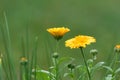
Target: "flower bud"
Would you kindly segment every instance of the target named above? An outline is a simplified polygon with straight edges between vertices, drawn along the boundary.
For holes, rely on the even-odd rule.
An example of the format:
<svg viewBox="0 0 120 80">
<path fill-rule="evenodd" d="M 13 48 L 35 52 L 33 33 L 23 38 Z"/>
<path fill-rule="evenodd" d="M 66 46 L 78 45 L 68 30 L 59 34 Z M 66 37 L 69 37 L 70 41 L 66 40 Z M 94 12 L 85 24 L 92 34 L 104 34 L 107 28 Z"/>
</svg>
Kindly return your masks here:
<svg viewBox="0 0 120 80">
<path fill-rule="evenodd" d="M 75 65 L 73 64 L 68 64 L 68 68 L 70 69 L 74 69 L 75 67 Z"/>
<path fill-rule="evenodd" d="M 91 52 L 90 53 L 94 56 L 98 54 L 98 50 L 97 49 L 93 49 L 89 51 Z"/>
<path fill-rule="evenodd" d="M 90 49 L 90 54 L 94 55 L 93 56 L 93 60 L 96 60 L 97 59 L 96 55 L 98 54 L 98 50 L 96 49 L 92 49 L 91 51 Z"/>
<path fill-rule="evenodd" d="M 116 52 L 120 52 L 120 45 L 116 45 L 114 48 L 115 53 Z"/>
<path fill-rule="evenodd" d="M 59 55 L 56 51 L 53 55 L 53 58 L 58 58 L 59 56 Z"/>
<path fill-rule="evenodd" d="M 20 63 L 23 65 L 26 65 L 28 62 L 27 58 L 23 57 L 20 59 Z"/>
</svg>

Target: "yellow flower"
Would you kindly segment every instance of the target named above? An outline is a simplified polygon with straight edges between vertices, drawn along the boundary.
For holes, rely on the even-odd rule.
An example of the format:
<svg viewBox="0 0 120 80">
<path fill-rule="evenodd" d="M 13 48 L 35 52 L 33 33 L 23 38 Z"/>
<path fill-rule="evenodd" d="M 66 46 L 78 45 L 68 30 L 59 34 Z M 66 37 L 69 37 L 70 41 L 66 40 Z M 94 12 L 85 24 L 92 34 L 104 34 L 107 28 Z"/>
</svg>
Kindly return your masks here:
<svg viewBox="0 0 120 80">
<path fill-rule="evenodd" d="M 116 52 L 120 52 L 120 45 L 116 45 L 114 49 L 115 49 Z"/>
<path fill-rule="evenodd" d="M 120 45 L 116 45 L 115 48 L 120 49 Z"/>
<path fill-rule="evenodd" d="M 95 38 L 90 36 L 79 35 L 75 37 L 66 41 L 65 40 L 65 45 L 66 47 L 70 47 L 71 49 L 74 48 L 78 48 L 82 47 L 85 48 L 87 44 L 88 46 L 91 42 L 92 43 L 96 42 L 96 39 Z"/>
<path fill-rule="evenodd" d="M 62 38 L 64 35 L 66 33 L 70 31 L 70 29 L 64 27 L 61 27 L 57 28 L 50 28 L 46 30 L 54 37 L 54 38 L 58 40 Z"/>
</svg>

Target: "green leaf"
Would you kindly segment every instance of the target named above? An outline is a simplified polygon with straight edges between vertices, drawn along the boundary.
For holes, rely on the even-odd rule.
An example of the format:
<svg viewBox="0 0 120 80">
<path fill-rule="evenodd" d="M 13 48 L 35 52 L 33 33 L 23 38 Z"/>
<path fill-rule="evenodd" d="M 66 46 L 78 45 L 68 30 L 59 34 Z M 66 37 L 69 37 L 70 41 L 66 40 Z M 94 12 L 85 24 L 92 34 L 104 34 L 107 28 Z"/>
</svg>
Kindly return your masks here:
<svg viewBox="0 0 120 80">
<path fill-rule="evenodd" d="M 88 64 L 92 64 L 93 63 L 93 59 L 88 59 L 87 62 Z"/>
<path fill-rule="evenodd" d="M 58 65 L 62 64 L 64 62 L 73 61 L 75 59 L 71 57 L 63 57 L 58 60 Z"/>
<path fill-rule="evenodd" d="M 64 76 L 65 77 L 70 75 L 70 73 L 65 73 Z"/>
<path fill-rule="evenodd" d="M 102 65 L 103 67 L 104 62 L 100 62 L 96 64 L 92 69 L 93 70 L 95 70 L 101 67 Z"/>
<path fill-rule="evenodd" d="M 108 70 L 108 71 L 113 72 L 112 68 L 108 66 L 104 66 L 102 67 Z"/>
<path fill-rule="evenodd" d="M 49 78 L 50 74 L 52 76 L 55 76 L 53 74 L 46 70 L 40 70 L 40 69 L 36 71 L 36 79 L 39 80 L 50 80 L 50 76 Z"/>
<path fill-rule="evenodd" d="M 75 67 L 77 68 L 75 69 L 81 69 L 79 68 L 83 67 L 83 65 L 79 65 Z"/>
<path fill-rule="evenodd" d="M 112 74 L 109 74 L 109 76 L 108 74 L 106 78 L 105 76 L 105 80 L 112 80 L 113 78 L 112 79 Z"/>
<path fill-rule="evenodd" d="M 120 72 L 120 68 L 119 68 L 114 72 L 116 73 Z"/>
</svg>

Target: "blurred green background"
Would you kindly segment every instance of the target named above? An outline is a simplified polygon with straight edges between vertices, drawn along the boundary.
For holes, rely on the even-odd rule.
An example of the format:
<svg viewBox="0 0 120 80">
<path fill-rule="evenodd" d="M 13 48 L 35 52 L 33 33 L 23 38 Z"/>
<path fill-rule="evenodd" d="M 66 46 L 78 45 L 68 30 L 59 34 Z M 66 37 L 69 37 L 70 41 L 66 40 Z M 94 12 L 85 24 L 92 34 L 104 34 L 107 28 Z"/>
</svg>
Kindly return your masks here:
<svg viewBox="0 0 120 80">
<path fill-rule="evenodd" d="M 78 49 L 69 50 L 71 49 L 65 47 L 64 45 L 64 41 L 75 36 L 80 34 L 93 36 L 96 38 L 97 42 L 87 47 L 85 50 L 87 57 L 90 58 L 89 50 L 94 48 L 98 49 L 99 52 L 97 61 L 107 61 L 109 62 L 112 58 L 113 49 L 115 45 L 120 43 L 120 28 L 120 1 L 118 0 L 0 0 L 0 26 L 3 26 L 4 22 L 3 12 L 6 12 L 7 17 L 10 30 L 10 32 L 12 43 L 12 48 L 14 51 L 13 55 L 17 58 L 14 58 L 18 60 L 22 52 L 21 49 L 21 37 L 26 35 L 26 27 L 28 27 L 29 35 L 29 53 L 31 53 L 33 45 L 34 38 L 39 35 L 38 54 L 39 66 L 45 69 L 49 66 L 50 55 L 49 57 L 49 55 L 53 53 L 55 49 L 55 41 L 53 37 L 46 31 L 47 28 L 54 27 L 64 26 L 70 28 L 71 30 L 70 32 L 66 34 L 62 40 L 60 42 L 60 48 L 59 50 L 60 56 L 71 56 L 75 58 L 76 58 L 76 63 L 80 63 L 77 60 L 82 61 L 80 53 Z M 4 51 L 2 35 L 0 30 L 0 49 L 3 53 Z"/>
</svg>

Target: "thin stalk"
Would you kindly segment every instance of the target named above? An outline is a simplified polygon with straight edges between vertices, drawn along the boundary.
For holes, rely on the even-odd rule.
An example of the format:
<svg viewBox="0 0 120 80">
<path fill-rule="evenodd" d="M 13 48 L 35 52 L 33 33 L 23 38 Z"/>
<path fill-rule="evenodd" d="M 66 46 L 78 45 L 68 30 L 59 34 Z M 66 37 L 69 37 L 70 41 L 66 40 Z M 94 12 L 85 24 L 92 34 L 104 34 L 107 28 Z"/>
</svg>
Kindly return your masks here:
<svg viewBox="0 0 120 80">
<path fill-rule="evenodd" d="M 70 69 L 71 76 L 71 80 L 74 80 L 73 69 Z"/>
<path fill-rule="evenodd" d="M 112 53 L 115 54 L 115 55 L 113 55 L 113 58 L 109 66 L 112 68 L 115 64 L 116 59 L 116 55 L 118 53 Z M 109 70 L 107 70 L 105 74 L 105 77 L 109 72 Z"/>
<path fill-rule="evenodd" d="M 49 75 L 50 80 L 52 80 L 52 75 L 51 74 L 52 72 L 50 68 L 49 70 L 50 74 Z"/>
<path fill-rule="evenodd" d="M 26 52 L 25 53 L 25 57 L 27 57 L 28 63 L 25 67 L 26 68 L 25 71 L 25 76 L 27 80 L 28 80 L 30 72 L 30 68 L 29 65 L 30 67 L 29 60 L 30 62 L 29 57 L 29 37 L 28 26 L 26 26 L 26 32 L 25 30 L 26 33 L 25 38 L 26 36 L 25 44 Z"/>
<path fill-rule="evenodd" d="M 115 53 L 115 61 L 113 67 L 114 72 L 115 71 L 117 64 L 116 66 L 118 59 L 118 53 Z"/>
<path fill-rule="evenodd" d="M 59 44 L 59 40 L 55 40 L 57 41 L 56 44 L 56 52 L 58 52 Z"/>
<path fill-rule="evenodd" d="M 27 25 L 26 30 L 26 55 L 29 62 L 29 30 L 27 29 L 29 29 Z"/>
<path fill-rule="evenodd" d="M 34 54 L 32 53 L 31 59 L 31 63 L 30 68 L 29 80 L 31 80 L 32 71 L 33 65 Z"/>
<path fill-rule="evenodd" d="M 55 76 L 56 80 L 58 80 L 58 63 L 56 57 L 55 59 L 55 63 L 56 75 Z"/>
<path fill-rule="evenodd" d="M 37 50 L 38 46 L 37 48 L 38 42 L 38 37 L 36 37 L 35 41 L 34 52 L 35 56 L 34 59 L 35 65 L 34 63 L 35 67 L 35 80 L 37 80 L 36 76 L 36 72 L 37 68 L 36 69 L 37 63 Z"/>
<path fill-rule="evenodd" d="M 91 76 L 88 68 L 87 62 L 85 58 L 85 56 L 83 52 L 83 50 L 84 49 L 80 48 L 82 55 L 86 68 L 88 74 L 89 80 L 91 80 Z"/>
<path fill-rule="evenodd" d="M 116 51 L 115 55 L 115 59 L 113 67 L 113 70 L 114 71 L 117 69 L 118 65 L 117 66 L 118 62 L 117 63 L 118 59 L 118 53 Z M 115 77 L 116 74 L 114 72 L 112 73 L 112 77 Z"/>
<path fill-rule="evenodd" d="M 22 67 L 21 63 L 19 67 L 20 71 L 20 75 L 19 79 L 22 80 L 23 80 L 22 77 L 22 72 L 23 74 Z"/>
<path fill-rule="evenodd" d="M 24 65 L 25 77 L 26 80 L 30 80 L 28 78 L 29 71 L 28 73 L 28 64 L 26 65 Z"/>
<path fill-rule="evenodd" d="M 10 45 L 7 43 L 9 43 L 8 39 L 9 40 L 8 38 L 7 40 L 8 36 L 6 29 L 6 25 L 4 28 L 2 26 L 1 29 L 3 38 L 5 50 L 6 52 L 5 57 L 7 57 L 3 59 L 7 59 L 5 61 L 5 66 L 9 68 L 8 69 L 7 74 L 4 75 L 8 76 L 9 80 L 11 80 L 11 76 L 13 76 L 10 74 L 12 74 L 10 70 L 11 70 L 11 68 L 10 64 L 11 64 L 9 52 L 10 52 L 10 49 L 8 45 Z M 6 21 L 6 16 L 5 18 L 5 23 Z M 8 73 L 9 71 L 10 73 Z M 4 16 L 5 16 L 5 15 L 4 14 Z M 6 22 L 6 24 L 7 24 L 7 23 Z M 7 37 L 6 38 L 6 36 L 7 36 Z M 6 70 L 6 69 L 5 68 L 5 70 Z"/>
<path fill-rule="evenodd" d="M 25 64 L 21 64 L 21 75 L 22 79 L 20 80 L 28 80 L 26 70 L 27 66 L 26 68 L 27 65 Z"/>
<path fill-rule="evenodd" d="M 16 80 L 17 78 L 16 79 L 16 74 L 14 68 L 13 60 L 12 57 L 14 57 L 9 54 L 12 54 L 11 49 L 11 41 L 10 37 L 8 24 L 6 15 L 4 12 L 5 26 L 6 27 L 2 28 L 3 32 L 2 30 L 4 42 L 6 54 L 7 60 L 7 62 L 9 70 L 8 73 L 9 71 L 9 76 L 11 80 Z"/>
<path fill-rule="evenodd" d="M 10 76 L 8 72 L 9 72 L 9 63 L 7 62 L 8 60 L 7 56 L 8 58 L 7 54 L 3 54 L 4 58 L 3 59 L 5 60 L 2 60 L 2 64 L 4 72 L 5 72 L 5 76 L 7 80 L 10 80 Z M 5 49 L 7 49 L 6 46 L 7 44 L 6 43 L 5 32 L 3 28 L 4 27 L 0 27 L 0 29 L 2 33 L 3 41 L 4 41 Z"/>
<path fill-rule="evenodd" d="M 29 80 L 31 80 L 32 71 L 32 67 L 35 66 L 35 72 L 34 77 L 35 75 L 35 80 L 37 80 L 36 73 L 37 60 L 37 54 L 38 42 L 38 37 L 36 37 L 35 40 L 34 46 L 32 54 L 31 62 L 30 69 L 30 73 L 29 77 L 30 75 Z"/>
<path fill-rule="evenodd" d="M 23 36 L 21 39 L 21 43 L 22 53 L 22 57 L 25 57 L 25 42 Z"/>
<path fill-rule="evenodd" d="M 2 80 L 2 58 L 0 56 L 0 80 Z"/>
<path fill-rule="evenodd" d="M 26 64 L 21 64 L 20 68 L 21 72 L 21 76 L 22 80 L 28 80 L 28 63 Z M 27 59 L 26 56 L 27 53 L 25 51 L 25 41 L 23 37 L 21 38 L 21 42 L 22 54 L 21 56 Z"/>
<path fill-rule="evenodd" d="M 56 40 L 56 51 L 53 55 L 54 64 L 55 68 L 55 79 L 58 80 L 59 73 L 58 62 L 58 56 L 59 56 L 58 52 L 59 40 Z"/>
</svg>

